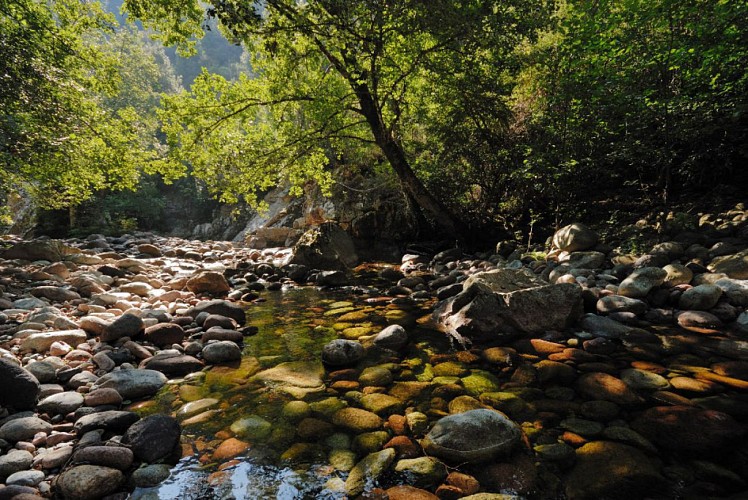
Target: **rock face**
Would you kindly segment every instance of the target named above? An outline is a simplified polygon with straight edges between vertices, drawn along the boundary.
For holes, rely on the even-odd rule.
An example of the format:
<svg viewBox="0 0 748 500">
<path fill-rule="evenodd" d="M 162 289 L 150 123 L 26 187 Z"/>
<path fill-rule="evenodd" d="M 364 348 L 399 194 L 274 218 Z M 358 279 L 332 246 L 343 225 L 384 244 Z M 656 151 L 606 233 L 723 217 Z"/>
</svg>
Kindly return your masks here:
<svg viewBox="0 0 748 500">
<path fill-rule="evenodd" d="M 520 428 L 504 414 L 496 411 L 485 409 L 477 409 L 448 416 L 440 419 L 426 436 L 422 443 L 425 451 L 430 455 L 447 460 L 457 462 L 480 462 L 507 455 L 512 451 L 519 442 L 522 434 Z"/>
<path fill-rule="evenodd" d="M 485 335 L 514 337 L 516 332 L 542 332 L 548 330 L 559 330 L 571 325 L 581 316 L 583 304 L 580 286 L 573 284 L 562 284 L 550 285 L 526 270 L 499 269 L 475 274 L 464 282 L 462 292 L 440 304 L 434 314 L 435 321 L 449 332 L 455 332 L 462 336 Z"/>
<path fill-rule="evenodd" d="M 40 389 L 38 380 L 28 371 L 14 364 L 3 359 L 0 359 L 0 406 L 17 410 L 29 410 L 35 408 Z"/>
<path fill-rule="evenodd" d="M 569 252 L 573 252 L 585 250 L 592 248 L 598 243 L 598 235 L 584 224 L 578 223 L 573 223 L 558 230 L 553 237 L 553 246 L 563 251 Z"/>
<path fill-rule="evenodd" d="M 307 266 L 311 268 L 344 271 L 356 265 L 359 259 L 351 237 L 335 223 L 328 222 L 321 225 L 304 233 L 294 247 L 292 256 L 288 263 Z"/>
</svg>

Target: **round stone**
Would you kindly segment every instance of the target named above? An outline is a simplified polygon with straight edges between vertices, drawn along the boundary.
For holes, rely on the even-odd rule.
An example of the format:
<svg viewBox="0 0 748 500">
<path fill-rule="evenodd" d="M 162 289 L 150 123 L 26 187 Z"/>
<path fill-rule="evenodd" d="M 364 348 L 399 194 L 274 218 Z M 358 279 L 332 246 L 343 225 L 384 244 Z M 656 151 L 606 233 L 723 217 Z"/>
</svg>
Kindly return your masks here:
<svg viewBox="0 0 748 500">
<path fill-rule="evenodd" d="M 442 418 L 434 426 L 424 439 L 422 444 L 427 454 L 448 460 L 458 462 L 482 462 L 501 456 L 507 456 L 520 441 L 522 433 L 519 427 L 505 415 L 496 411 L 484 409 L 476 409 Z"/>
</svg>

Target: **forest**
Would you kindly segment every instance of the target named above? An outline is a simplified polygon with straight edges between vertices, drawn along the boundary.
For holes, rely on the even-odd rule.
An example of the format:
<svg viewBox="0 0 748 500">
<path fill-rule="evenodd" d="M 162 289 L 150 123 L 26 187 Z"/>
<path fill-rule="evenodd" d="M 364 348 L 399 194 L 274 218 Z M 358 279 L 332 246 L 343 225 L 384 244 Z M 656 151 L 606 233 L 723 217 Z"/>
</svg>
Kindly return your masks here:
<svg viewBox="0 0 748 500">
<path fill-rule="evenodd" d="M 666 211 L 679 204 L 739 196 L 747 181 L 748 87 L 748 5 L 742 0 L 690 0 L 432 1 L 411 0 L 215 2 L 127 0 L 123 2 L 0 0 L 0 105 L 0 196 L 4 199 L 3 222 L 10 225 L 13 202 L 23 198 L 44 209 L 67 210 L 69 228 L 120 230 L 169 228 L 164 219 L 165 191 L 200 202 L 207 212 L 218 203 L 262 209 L 264 194 L 279 185 L 298 197 L 311 183 L 326 196 L 345 178 L 371 178 L 399 193 L 412 239 L 444 236 L 466 240 L 527 228 L 539 221 L 549 224 L 644 206 Z"/>
</svg>

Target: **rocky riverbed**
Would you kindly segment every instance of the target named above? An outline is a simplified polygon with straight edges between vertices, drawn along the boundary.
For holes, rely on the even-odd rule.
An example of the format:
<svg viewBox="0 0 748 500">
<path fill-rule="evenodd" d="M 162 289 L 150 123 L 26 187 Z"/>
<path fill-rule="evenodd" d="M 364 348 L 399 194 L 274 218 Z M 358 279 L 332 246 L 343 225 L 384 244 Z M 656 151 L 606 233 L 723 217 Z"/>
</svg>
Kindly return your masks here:
<svg viewBox="0 0 748 500">
<path fill-rule="evenodd" d="M 402 499 L 455 498 L 741 498 L 748 478 L 748 394 L 748 213 L 741 208 L 702 220 L 698 230 L 668 235 L 642 255 L 619 254 L 578 223 L 558 231 L 548 254 L 524 254 L 505 241 L 494 252 L 472 255 L 453 248 L 434 255 L 408 253 L 399 264 L 367 264 L 346 271 L 354 261 L 345 242 L 314 249 L 246 249 L 222 242 L 187 241 L 142 234 L 114 238 L 94 235 L 84 240 L 5 240 L 0 259 L 0 481 L 0 498 L 149 498 L 158 496 L 332 498 L 354 497 Z"/>
</svg>

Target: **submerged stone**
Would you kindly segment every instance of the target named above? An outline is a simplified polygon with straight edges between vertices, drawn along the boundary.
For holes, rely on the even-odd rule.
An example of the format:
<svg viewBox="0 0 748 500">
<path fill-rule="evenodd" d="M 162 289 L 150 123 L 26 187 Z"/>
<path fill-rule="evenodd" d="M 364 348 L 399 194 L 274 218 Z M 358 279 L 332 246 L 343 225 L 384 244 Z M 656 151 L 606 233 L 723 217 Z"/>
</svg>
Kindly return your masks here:
<svg viewBox="0 0 748 500">
<path fill-rule="evenodd" d="M 505 415 L 497 411 L 485 409 L 476 409 L 442 418 L 434 426 L 424 439 L 422 444 L 427 454 L 448 460 L 458 462 L 481 462 L 508 455 L 520 441 L 522 432 L 519 427 Z"/>
</svg>

